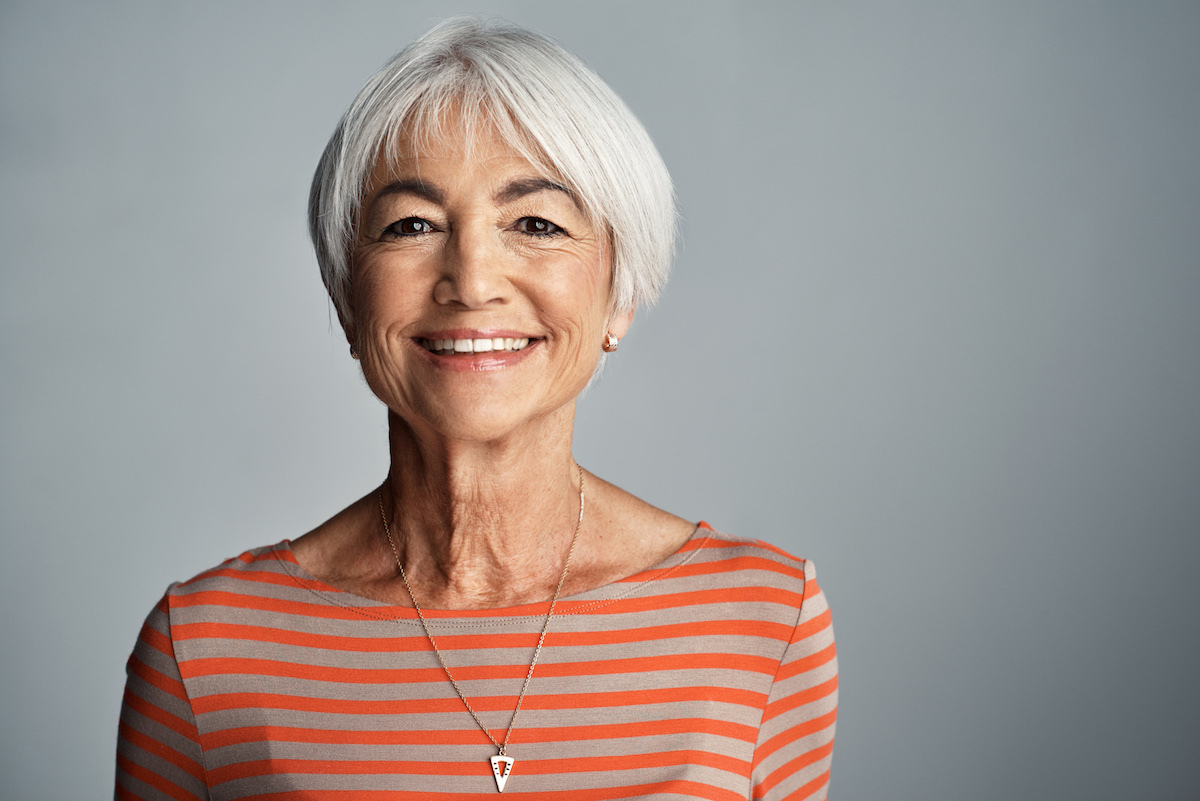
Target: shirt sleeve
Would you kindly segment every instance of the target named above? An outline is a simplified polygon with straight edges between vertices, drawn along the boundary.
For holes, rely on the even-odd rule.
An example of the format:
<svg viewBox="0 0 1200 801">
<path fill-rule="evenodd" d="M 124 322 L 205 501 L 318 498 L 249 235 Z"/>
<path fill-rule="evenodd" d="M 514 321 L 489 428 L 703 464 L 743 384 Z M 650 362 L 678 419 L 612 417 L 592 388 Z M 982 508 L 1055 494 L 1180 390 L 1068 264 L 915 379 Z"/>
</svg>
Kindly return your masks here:
<svg viewBox="0 0 1200 801">
<path fill-rule="evenodd" d="M 127 678 L 119 725 L 116 770 L 115 801 L 209 801 L 201 744 L 190 701 L 184 687 L 171 640 L 168 593 L 148 616 L 127 664 Z"/>
<path fill-rule="evenodd" d="M 752 798 L 767 801 L 787 798 L 796 801 L 823 801 L 827 797 L 837 709 L 838 682 L 836 652 L 828 604 L 817 583 L 815 570 L 811 562 L 806 562 L 804 588 L 799 617 L 774 679 L 759 729 L 752 769 Z"/>
</svg>

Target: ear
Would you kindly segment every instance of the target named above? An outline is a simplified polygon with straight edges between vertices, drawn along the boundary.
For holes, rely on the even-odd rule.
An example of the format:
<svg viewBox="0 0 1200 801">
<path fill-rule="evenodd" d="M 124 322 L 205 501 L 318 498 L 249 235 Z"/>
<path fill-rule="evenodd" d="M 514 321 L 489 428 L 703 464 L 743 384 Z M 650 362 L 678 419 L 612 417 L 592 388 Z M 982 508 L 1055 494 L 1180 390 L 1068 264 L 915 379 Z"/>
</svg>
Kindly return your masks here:
<svg viewBox="0 0 1200 801">
<path fill-rule="evenodd" d="M 631 306 L 627 309 L 621 310 L 613 313 L 610 317 L 606 329 L 606 333 L 611 333 L 619 339 L 623 338 L 628 331 L 634 318 L 635 312 L 635 308 Z"/>
<path fill-rule="evenodd" d="M 331 298 L 331 304 L 338 318 L 338 320 L 348 344 L 352 347 L 357 343 L 357 326 L 354 319 L 349 319 L 343 312 L 340 304 L 333 302 Z M 348 297 L 348 303 L 353 303 L 352 294 L 352 289 L 347 293 Z"/>
<path fill-rule="evenodd" d="M 355 324 L 351 321 L 345 319 L 339 311 L 338 316 L 343 332 L 348 343 L 353 348 L 357 342 L 357 332 Z"/>
</svg>

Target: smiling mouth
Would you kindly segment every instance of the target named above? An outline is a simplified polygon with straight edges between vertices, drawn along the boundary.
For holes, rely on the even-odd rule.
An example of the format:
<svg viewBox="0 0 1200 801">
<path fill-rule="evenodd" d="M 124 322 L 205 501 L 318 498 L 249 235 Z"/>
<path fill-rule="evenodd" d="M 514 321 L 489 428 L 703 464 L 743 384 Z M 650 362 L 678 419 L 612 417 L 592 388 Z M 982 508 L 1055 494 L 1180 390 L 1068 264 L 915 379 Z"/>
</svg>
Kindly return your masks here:
<svg viewBox="0 0 1200 801">
<path fill-rule="evenodd" d="M 517 352 L 528 346 L 530 342 L 530 338 L 496 338 L 462 339 L 430 339 L 420 338 L 416 341 L 428 351 L 440 355 L 468 355 L 477 353 L 500 352 Z"/>
</svg>

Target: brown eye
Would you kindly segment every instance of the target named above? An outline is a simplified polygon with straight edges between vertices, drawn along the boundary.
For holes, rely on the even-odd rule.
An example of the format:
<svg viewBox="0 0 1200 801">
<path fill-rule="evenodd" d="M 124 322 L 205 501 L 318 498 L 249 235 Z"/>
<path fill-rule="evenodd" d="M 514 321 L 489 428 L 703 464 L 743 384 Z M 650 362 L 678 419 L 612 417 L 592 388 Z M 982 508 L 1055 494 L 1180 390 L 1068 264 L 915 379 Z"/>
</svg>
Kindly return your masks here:
<svg viewBox="0 0 1200 801">
<path fill-rule="evenodd" d="M 428 233 L 432 233 L 434 229 L 431 223 L 421 218 L 409 217 L 400 220 L 387 227 L 384 231 L 384 234 L 401 237 L 417 236 Z"/>
<path fill-rule="evenodd" d="M 545 219 L 536 217 L 523 217 L 518 220 L 514 226 L 516 230 L 530 235 L 546 237 L 559 235 L 566 232 L 561 227 Z"/>
</svg>

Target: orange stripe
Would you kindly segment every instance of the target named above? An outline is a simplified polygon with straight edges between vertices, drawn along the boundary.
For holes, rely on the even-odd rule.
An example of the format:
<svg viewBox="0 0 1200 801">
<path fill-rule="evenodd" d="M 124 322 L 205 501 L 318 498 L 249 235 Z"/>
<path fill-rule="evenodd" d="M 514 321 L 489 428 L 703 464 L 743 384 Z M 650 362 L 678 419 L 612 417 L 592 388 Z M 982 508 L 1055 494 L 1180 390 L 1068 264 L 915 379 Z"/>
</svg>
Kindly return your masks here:
<svg viewBox="0 0 1200 801">
<path fill-rule="evenodd" d="M 351 745 L 465 745 L 486 744 L 484 735 L 477 728 L 454 730 L 387 730 L 381 731 L 324 729 L 271 726 L 248 726 L 215 731 L 202 736 L 206 750 L 233 745 L 266 742 L 285 742 Z M 679 718 L 659 721 L 638 721 L 607 725 L 516 728 L 513 732 L 511 744 L 605 740 L 703 733 L 753 743 L 758 733 L 754 727 L 723 721 L 695 718 Z"/>
<path fill-rule="evenodd" d="M 294 556 L 290 553 L 290 549 L 286 549 L 279 547 L 289 540 L 284 540 L 262 552 L 255 554 L 248 552 L 244 552 L 235 557 L 225 560 L 222 564 L 227 564 L 235 561 L 239 561 L 245 564 L 251 564 L 262 561 L 278 560 L 285 554 L 290 557 L 289 561 L 295 562 Z"/>
<path fill-rule="evenodd" d="M 358 714 L 396 715 L 409 714 L 430 714 L 462 711 L 461 701 L 455 696 L 438 699 L 401 699 L 386 701 L 349 700 L 263 693 L 224 693 L 197 698 L 192 703 L 196 715 L 241 709 L 268 709 L 353 715 Z M 576 710 L 704 701 L 761 709 L 767 701 L 766 694 L 745 690 L 717 688 L 703 686 L 611 692 L 529 695 L 523 703 L 523 709 L 558 710 Z M 514 695 L 495 695 L 471 698 L 472 706 L 481 711 L 510 711 L 515 703 Z"/>
<path fill-rule="evenodd" d="M 142 797 L 135 794 L 128 789 L 118 784 L 115 789 L 114 797 L 116 801 L 146 801 Z M 118 775 L 118 783 L 120 780 L 120 776 Z"/>
<path fill-rule="evenodd" d="M 480 759 L 465 762 L 441 761 L 415 761 L 270 759 L 241 762 L 215 769 L 209 774 L 213 785 L 232 780 L 280 774 L 325 775 L 389 775 L 472 776 L 487 772 L 486 760 Z M 566 773 L 606 772 L 617 773 L 622 771 L 693 765 L 703 765 L 745 777 L 749 776 L 749 762 L 703 751 L 681 750 L 636 755 L 549 760 L 521 759 L 519 772 L 523 775 L 554 775 Z"/>
<path fill-rule="evenodd" d="M 225 782 L 256 777 L 292 774 L 307 775 L 382 775 L 469 776 L 486 773 L 486 761 L 481 759 L 470 762 L 399 761 L 341 761 L 286 759 L 270 759 L 234 763 L 210 771 L 210 781 L 214 787 Z M 523 768 L 527 761 L 521 760 Z"/>
<path fill-rule="evenodd" d="M 706 562 L 692 562 L 680 568 L 679 575 L 692 576 L 709 575 L 715 573 L 732 573 L 746 571 L 763 571 L 781 574 L 793 579 L 804 580 L 803 564 L 797 565 L 751 554 L 743 554 L 723 559 Z"/>
<path fill-rule="evenodd" d="M 570 759 L 536 760 L 522 760 L 520 771 L 538 775 L 553 775 L 562 773 L 608 772 L 613 773 L 625 770 L 652 769 L 675 766 L 702 765 L 749 778 L 750 762 L 721 754 L 695 750 L 675 750 L 623 756 L 593 757 Z"/>
<path fill-rule="evenodd" d="M 835 659 L 836 655 L 836 645 L 831 642 L 828 646 L 813 654 L 793 661 L 782 666 L 776 676 L 776 682 L 808 672 Z"/>
<path fill-rule="evenodd" d="M 313 581 L 305 581 L 288 573 L 264 570 L 253 570 L 236 567 L 220 567 L 212 569 L 197 577 L 188 581 L 185 585 L 190 586 L 200 581 L 223 577 L 256 584 L 274 585 L 294 587 L 299 583 L 314 585 L 323 590 L 341 593 L 345 592 L 332 586 Z"/>
<path fill-rule="evenodd" d="M 127 663 L 127 671 L 133 674 L 146 683 L 182 701 L 187 701 L 186 690 L 181 682 L 160 672 L 141 661 L 134 653 Z"/>
<path fill-rule="evenodd" d="M 810 636 L 826 629 L 831 625 L 831 613 L 828 607 L 825 611 L 813 618 L 797 625 L 791 639 L 792 643 L 800 642 Z"/>
<path fill-rule="evenodd" d="M 177 595 L 172 598 L 172 609 L 181 609 L 200 606 L 213 606 L 226 607 L 243 614 L 246 609 L 276 612 L 309 618 L 318 618 L 348 620 L 361 620 L 365 615 L 344 607 L 321 603 L 307 603 L 295 601 L 283 601 L 266 597 L 214 590 L 201 591 Z M 368 617 L 386 617 L 385 611 L 407 611 L 415 621 L 415 612 L 398 607 L 379 608 L 379 613 Z"/>
<path fill-rule="evenodd" d="M 237 567 L 226 567 L 232 565 L 236 562 L 240 562 L 243 564 L 249 564 L 262 559 L 262 554 L 256 557 L 252 556 L 248 553 L 243 553 L 238 556 L 223 561 L 218 566 L 205 571 L 185 581 L 179 583 L 176 589 L 186 588 L 196 584 L 202 582 L 211 577 L 219 575 L 224 571 L 231 569 L 237 571 Z"/>
<path fill-rule="evenodd" d="M 165 778 L 144 767 L 133 762 L 119 752 L 117 758 L 118 780 L 121 772 L 148 785 L 178 801 L 203 801 L 203 800 Z"/>
<path fill-rule="evenodd" d="M 795 801 L 801 801 L 826 788 L 829 782 L 830 771 L 827 771 L 786 797 Z"/>
<path fill-rule="evenodd" d="M 754 795 L 759 798 L 765 795 L 782 781 L 806 767 L 824 759 L 832 754 L 833 746 L 832 740 L 791 760 L 775 770 L 754 788 Z M 828 771 L 823 775 L 828 777 Z"/>
<path fill-rule="evenodd" d="M 624 798 L 643 798 L 648 796 L 669 794 L 684 798 L 699 798 L 708 801 L 745 801 L 744 795 L 692 781 L 675 780 L 671 781 L 614 788 L 588 789 L 576 789 L 569 791 L 570 801 L 611 801 Z M 454 792 L 443 793 L 385 790 L 321 790 L 319 798 L 323 801 L 421 801 L 431 799 L 444 799 L 448 801 L 457 801 L 465 796 Z M 243 801 L 297 801 L 297 794 L 292 791 L 244 796 Z M 505 795 L 518 801 L 545 798 L 546 793 L 523 793 L 506 788 Z"/>
<path fill-rule="evenodd" d="M 373 607 L 353 607 L 279 600 L 268 597 L 216 590 L 199 590 L 191 593 L 177 595 L 172 598 L 172 609 L 179 609 L 201 606 L 227 607 L 241 612 L 250 609 L 325 619 L 360 620 L 364 617 L 417 620 L 415 611 L 407 607 L 389 606 Z M 736 587 L 727 589 L 695 590 L 686 592 L 598 601 L 560 601 L 556 611 L 565 615 L 596 609 L 606 609 L 615 603 L 620 603 L 622 612 L 652 611 L 709 604 L 772 603 L 798 608 L 804 598 L 802 594 L 770 587 Z M 480 610 L 425 610 L 425 618 L 432 620 L 451 618 L 494 618 L 498 610 L 484 609 Z M 514 607 L 502 611 L 510 616 L 543 615 L 548 604 L 541 603 Z"/>
<path fill-rule="evenodd" d="M 265 552 L 255 556 L 248 561 L 253 562 L 262 561 L 270 559 L 274 559 L 278 561 L 283 561 L 298 565 L 298 562 L 290 548 L 290 540 L 285 539 L 275 547 Z"/>
<path fill-rule="evenodd" d="M 269 627 L 206 622 L 175 625 L 172 629 L 172 638 L 178 642 L 199 639 L 251 640 L 324 650 L 385 653 L 429 651 L 428 641 L 422 631 L 406 637 L 380 638 L 336 636 Z M 693 637 L 748 636 L 787 642 L 792 634 L 792 627 L 767 621 L 744 621 L 729 620 L 700 623 L 686 623 L 591 632 L 551 632 L 548 638 L 550 645 L 561 647 L 619 644 Z M 439 650 L 473 650 L 483 648 L 532 648 L 537 642 L 537 633 L 506 634 L 497 632 L 485 634 L 436 634 Z"/>
<path fill-rule="evenodd" d="M 173 648 L 171 639 L 147 623 L 143 625 L 139 633 L 139 640 L 151 648 L 170 658 L 174 658 Z"/>
<path fill-rule="evenodd" d="M 838 686 L 838 679 L 836 675 L 828 680 L 805 690 L 787 696 L 769 704 L 764 712 L 762 719 L 763 723 L 777 716 L 804 705 L 826 697 L 836 691 Z"/>
<path fill-rule="evenodd" d="M 290 586 L 314 587 L 326 593 L 345 596 L 347 603 L 343 605 L 331 603 L 308 603 L 292 600 L 280 600 L 266 596 L 249 594 L 256 582 L 247 580 L 246 592 L 201 589 L 172 597 L 172 607 L 178 609 L 202 606 L 224 607 L 241 612 L 247 609 L 275 612 L 296 616 L 340 620 L 385 619 L 418 620 L 415 610 L 410 607 L 388 605 L 366 606 L 349 603 L 358 597 L 317 582 L 303 581 L 291 577 L 281 583 Z M 503 609 L 453 610 L 422 609 L 426 619 L 455 618 L 492 618 L 501 613 L 511 616 L 544 616 L 549 606 L 547 601 Z M 244 573 L 236 571 L 232 577 L 239 580 Z M 564 606 L 560 601 L 558 610 Z"/>
<path fill-rule="evenodd" d="M 747 555 L 739 555 L 725 559 L 696 562 L 643 571 L 620 580 L 615 584 L 637 584 L 669 574 L 673 577 L 688 578 L 701 576 L 754 570 L 778 573 L 790 578 L 804 580 L 803 568 L 762 557 Z"/>
<path fill-rule="evenodd" d="M 563 615 L 589 612 L 594 609 L 599 610 L 596 614 L 608 614 L 612 605 L 619 604 L 621 613 L 661 611 L 667 609 L 692 607 L 710 604 L 771 603 L 782 605 L 794 609 L 798 608 L 802 600 L 802 594 L 770 587 L 735 587 L 726 589 L 696 590 L 658 595 L 639 596 L 597 601 L 560 601 L 556 613 L 561 610 Z M 443 616 L 461 614 L 456 612 L 443 612 Z"/>
<path fill-rule="evenodd" d="M 769 739 L 758 748 L 755 755 L 755 767 L 780 748 L 796 740 L 810 735 L 834 725 L 836 721 L 837 708 L 824 715 L 805 721 L 794 726 Z"/>
<path fill-rule="evenodd" d="M 759 540 L 752 540 L 750 544 L 756 546 L 792 561 L 799 562 L 802 567 L 806 564 L 806 560 L 799 559 L 791 554 L 769 543 Z"/>
<path fill-rule="evenodd" d="M 124 696 L 124 706 L 129 709 L 178 733 L 194 742 L 198 742 L 198 736 L 195 727 L 177 716 L 138 696 L 127 687 Z"/>
<path fill-rule="evenodd" d="M 191 775 L 202 784 L 205 780 L 203 768 L 194 760 L 165 744 L 135 729 L 126 721 L 122 720 L 119 724 L 118 731 L 119 738 L 144 751 L 172 764 Z"/>
<path fill-rule="evenodd" d="M 796 561 L 801 561 L 758 540 L 744 539 L 722 539 L 710 534 L 705 536 L 700 545 L 692 548 L 716 549 L 757 547 L 762 546 L 764 550 L 771 550 Z"/>
<path fill-rule="evenodd" d="M 397 637 L 348 637 L 269 627 L 216 622 L 178 624 L 172 628 L 172 637 L 178 642 L 205 639 L 240 640 L 288 645 L 327 651 L 395 653 L 429 650 L 428 640 L 420 629 L 411 636 Z M 479 638 L 489 636 L 489 642 L 498 643 L 495 647 L 520 647 L 528 644 L 531 648 L 537 641 L 537 632 L 525 634 L 470 635 Z M 456 635 L 437 635 L 439 650 L 450 650 L 455 647 Z"/>
<path fill-rule="evenodd" d="M 382 669 L 364 668 L 347 668 L 244 658 L 195 658 L 179 664 L 184 679 L 193 679 L 203 676 L 236 674 L 279 677 L 344 683 L 385 684 L 445 681 L 445 674 L 439 667 Z M 684 654 L 576 662 L 539 664 L 537 674 L 542 677 L 565 677 L 611 675 L 658 671 L 709 669 L 721 669 L 774 675 L 777 663 L 773 660 L 759 656 L 731 654 Z M 459 681 L 524 678 L 528 670 L 526 665 L 454 666 L 455 678 Z"/>
</svg>

